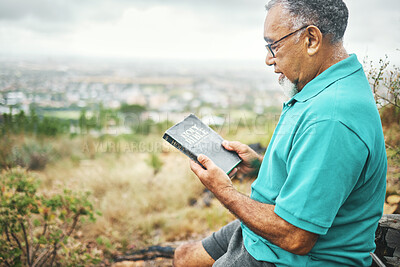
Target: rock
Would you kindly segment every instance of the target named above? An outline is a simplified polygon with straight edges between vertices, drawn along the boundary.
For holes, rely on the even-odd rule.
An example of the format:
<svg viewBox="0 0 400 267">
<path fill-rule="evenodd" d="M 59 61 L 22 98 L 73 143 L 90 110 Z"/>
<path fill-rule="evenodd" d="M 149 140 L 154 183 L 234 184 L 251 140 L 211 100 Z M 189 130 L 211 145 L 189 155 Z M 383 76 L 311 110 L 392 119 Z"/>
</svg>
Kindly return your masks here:
<svg viewBox="0 0 400 267">
<path fill-rule="evenodd" d="M 379 225 L 375 236 L 376 236 L 375 240 L 376 246 L 375 255 L 384 263 L 386 267 L 400 267 L 400 214 L 391 214 L 389 215 L 384 215 L 379 222 Z M 374 266 L 382 266 L 380 265 L 371 265 Z"/>
<path fill-rule="evenodd" d="M 389 197 L 388 195 L 386 202 L 389 204 L 399 204 L 400 202 L 400 196 L 398 195 L 390 195 Z"/>
<path fill-rule="evenodd" d="M 393 214 L 398 208 L 398 204 L 390 204 L 384 203 L 384 214 Z"/>
<path fill-rule="evenodd" d="M 112 267 L 134 267 L 138 266 L 137 263 L 139 262 L 127 261 L 122 261 L 120 262 L 119 262 L 112 264 Z M 139 266 L 141 266 L 140 264 Z"/>
</svg>

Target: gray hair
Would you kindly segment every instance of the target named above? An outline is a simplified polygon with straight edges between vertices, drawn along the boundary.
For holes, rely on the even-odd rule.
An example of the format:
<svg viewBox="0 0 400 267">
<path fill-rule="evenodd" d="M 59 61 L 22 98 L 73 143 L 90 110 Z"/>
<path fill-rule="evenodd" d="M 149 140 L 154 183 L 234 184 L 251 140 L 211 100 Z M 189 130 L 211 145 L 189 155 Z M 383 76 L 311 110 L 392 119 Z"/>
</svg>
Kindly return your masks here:
<svg viewBox="0 0 400 267">
<path fill-rule="evenodd" d="M 323 35 L 330 35 L 331 39 L 330 40 L 332 44 L 342 41 L 347 26 L 348 18 L 348 10 L 345 4 L 342 0 L 272 0 L 266 5 L 266 9 L 269 10 L 277 4 L 281 5 L 284 11 L 288 12 L 292 17 L 290 21 L 292 28 L 299 28 L 308 25 L 314 25 L 319 28 Z"/>
</svg>

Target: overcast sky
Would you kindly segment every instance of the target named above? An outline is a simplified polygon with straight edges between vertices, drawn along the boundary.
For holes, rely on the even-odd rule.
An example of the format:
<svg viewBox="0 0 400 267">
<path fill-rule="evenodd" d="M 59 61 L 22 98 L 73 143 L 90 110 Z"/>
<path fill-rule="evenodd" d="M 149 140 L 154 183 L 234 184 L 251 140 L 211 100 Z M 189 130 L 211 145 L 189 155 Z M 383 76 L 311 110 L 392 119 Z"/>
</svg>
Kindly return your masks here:
<svg viewBox="0 0 400 267">
<path fill-rule="evenodd" d="M 0 0 L 0 55 L 4 56 L 47 55 L 103 57 L 165 59 L 236 59 L 263 60 L 266 53 L 263 37 L 263 24 L 266 13 L 264 9 L 267 0 L 122 0 Z M 400 0 L 346 0 L 350 13 L 349 23 L 345 38 L 345 46 L 349 52 L 358 54 L 361 60 L 366 55 L 375 60 L 388 54 L 391 62 L 400 66 Z"/>
</svg>

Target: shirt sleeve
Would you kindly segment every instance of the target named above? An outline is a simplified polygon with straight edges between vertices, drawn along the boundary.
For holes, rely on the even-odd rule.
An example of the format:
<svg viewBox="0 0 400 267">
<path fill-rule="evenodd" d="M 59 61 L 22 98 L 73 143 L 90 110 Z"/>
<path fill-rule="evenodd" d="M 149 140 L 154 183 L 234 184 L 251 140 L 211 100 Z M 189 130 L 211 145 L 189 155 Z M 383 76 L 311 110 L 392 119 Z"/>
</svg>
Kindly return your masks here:
<svg viewBox="0 0 400 267">
<path fill-rule="evenodd" d="M 321 235 L 326 234 L 333 222 L 339 210 L 355 186 L 361 174 L 368 156 L 368 150 L 365 144 L 354 132 L 338 121 L 327 120 L 314 123 L 303 132 L 294 136 L 292 148 L 288 156 L 287 165 L 288 177 L 276 200 L 275 213 L 283 219 L 297 227 Z"/>
</svg>

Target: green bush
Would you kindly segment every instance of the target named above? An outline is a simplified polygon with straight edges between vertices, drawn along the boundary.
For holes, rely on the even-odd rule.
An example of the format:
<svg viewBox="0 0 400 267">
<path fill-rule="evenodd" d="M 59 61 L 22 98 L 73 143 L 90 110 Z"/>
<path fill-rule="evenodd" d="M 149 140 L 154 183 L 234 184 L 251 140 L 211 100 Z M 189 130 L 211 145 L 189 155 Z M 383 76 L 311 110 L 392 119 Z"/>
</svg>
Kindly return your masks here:
<svg viewBox="0 0 400 267">
<path fill-rule="evenodd" d="M 367 71 L 367 75 L 377 104 L 380 109 L 380 114 L 384 132 L 386 146 L 400 153 L 400 136 L 399 132 L 400 128 L 400 67 L 393 65 L 391 66 L 387 56 L 385 58 L 380 60 L 378 64 L 371 63 L 366 67 Z"/>
<path fill-rule="evenodd" d="M 386 54 L 385 59 L 380 59 L 376 67 L 372 60 L 366 67 L 367 72 L 367 76 L 377 104 L 381 107 L 393 107 L 394 112 L 398 114 L 400 107 L 400 67 L 394 65 L 390 66 L 390 63 Z M 368 64 L 366 59 L 364 64 Z M 395 122 L 399 125 L 399 120 Z"/>
<path fill-rule="evenodd" d="M 51 145 L 47 144 L 43 144 L 35 140 L 24 140 L 20 141 L 16 140 L 17 138 L 4 135 L 0 142 L 0 169 L 12 168 L 18 166 L 32 170 L 41 170 L 45 168 L 46 164 L 52 160 L 56 156 L 53 149 Z"/>
<path fill-rule="evenodd" d="M 153 168 L 153 174 L 156 175 L 161 169 L 163 165 L 163 161 L 162 161 L 157 153 L 152 153 L 151 152 L 150 157 L 147 161 L 148 165 Z"/>
<path fill-rule="evenodd" d="M 88 199 L 88 193 L 75 193 L 69 190 L 65 190 L 61 193 L 55 194 L 51 196 L 41 195 L 37 192 L 39 181 L 27 171 L 19 168 L 1 172 L 0 178 L 0 200 L 1 204 L 0 213 L 0 262 L 7 266 L 50 266 L 54 265 L 69 266 L 85 266 L 89 264 L 98 264 L 100 261 L 95 250 L 90 251 L 86 246 L 71 236 L 82 220 L 87 219 L 91 221 L 95 221 L 93 206 Z"/>
<path fill-rule="evenodd" d="M 0 135 L 13 134 L 26 134 L 28 133 L 40 136 L 56 136 L 65 133 L 69 133 L 70 122 L 64 119 L 45 117 L 40 118 L 36 113 L 34 109 L 31 109 L 29 116 L 25 115 L 24 111 L 21 111 L 17 114 L 5 113 L 1 115 L 2 119 L 0 122 Z"/>
</svg>

